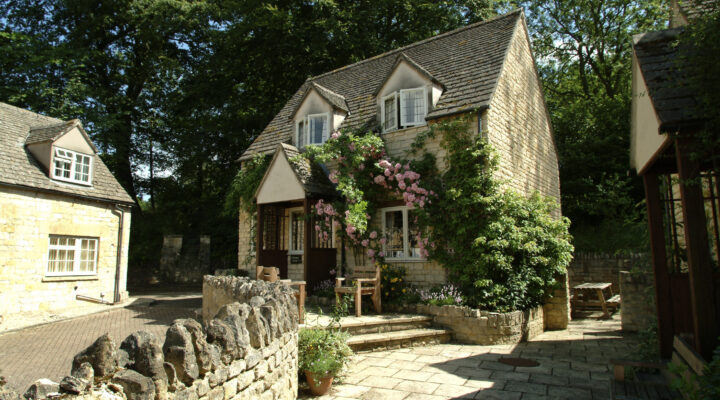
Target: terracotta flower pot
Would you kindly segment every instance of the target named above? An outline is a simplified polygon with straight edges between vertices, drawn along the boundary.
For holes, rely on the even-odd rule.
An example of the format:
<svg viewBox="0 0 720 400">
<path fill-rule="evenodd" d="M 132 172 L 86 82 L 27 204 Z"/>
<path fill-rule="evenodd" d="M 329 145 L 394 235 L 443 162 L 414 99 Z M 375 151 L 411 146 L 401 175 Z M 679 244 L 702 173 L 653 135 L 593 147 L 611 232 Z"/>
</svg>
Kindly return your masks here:
<svg viewBox="0 0 720 400">
<path fill-rule="evenodd" d="M 333 381 L 334 376 L 328 375 L 321 377 L 314 377 L 313 373 L 305 369 L 305 374 L 310 390 L 313 394 L 317 396 L 321 396 L 325 394 L 329 391 Z"/>
</svg>

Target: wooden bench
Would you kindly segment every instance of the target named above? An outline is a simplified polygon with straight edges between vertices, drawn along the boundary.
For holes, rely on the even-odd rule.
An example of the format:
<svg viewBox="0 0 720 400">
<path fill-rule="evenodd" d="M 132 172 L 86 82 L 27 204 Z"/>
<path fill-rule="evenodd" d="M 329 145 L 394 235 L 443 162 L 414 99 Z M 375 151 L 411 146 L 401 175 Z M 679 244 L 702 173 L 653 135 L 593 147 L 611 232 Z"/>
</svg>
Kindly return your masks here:
<svg viewBox="0 0 720 400">
<path fill-rule="evenodd" d="M 678 392 L 670 388 L 670 382 L 678 376 L 669 371 L 666 364 L 644 362 L 625 360 L 612 360 L 614 377 L 611 383 L 611 398 L 621 400 L 652 399 L 677 399 L 682 397 Z M 685 367 L 685 378 L 688 379 L 691 374 L 702 376 L 706 365 L 705 361 L 682 338 L 675 336 L 673 343 L 672 363 Z M 625 367 L 652 369 L 662 372 L 659 374 L 635 373 L 635 380 L 625 381 Z"/>
<path fill-rule="evenodd" d="M 354 298 L 356 316 L 361 316 L 361 299 L 363 295 L 370 295 L 375 310 L 378 314 L 382 312 L 381 303 L 381 271 L 379 266 L 369 267 L 356 266 L 352 275 L 344 277 L 336 278 L 336 283 L 335 292 L 337 305 L 341 300 L 341 295 L 346 294 L 351 294 Z M 344 280 L 353 285 L 351 286 L 342 286 Z"/>
<path fill-rule="evenodd" d="M 305 285 L 306 287 L 306 281 L 292 281 L 288 279 L 279 279 L 279 269 L 276 267 L 272 267 L 256 266 L 256 279 L 271 282 L 275 282 L 279 281 L 289 285 L 291 287 L 297 287 L 297 290 L 294 290 L 298 305 L 299 321 L 300 325 L 304 323 L 304 305 L 306 294 Z"/>
</svg>

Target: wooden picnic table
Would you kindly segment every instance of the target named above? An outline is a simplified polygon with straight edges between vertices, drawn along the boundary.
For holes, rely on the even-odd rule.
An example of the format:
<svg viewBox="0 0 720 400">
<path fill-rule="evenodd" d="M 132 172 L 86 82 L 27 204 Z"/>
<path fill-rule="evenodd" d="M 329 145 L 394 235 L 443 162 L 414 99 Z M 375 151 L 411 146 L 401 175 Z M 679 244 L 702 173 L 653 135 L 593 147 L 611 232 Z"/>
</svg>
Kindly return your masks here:
<svg viewBox="0 0 720 400">
<path fill-rule="evenodd" d="M 610 318 L 609 308 L 611 307 L 617 309 L 620 303 L 620 295 L 614 295 L 612 289 L 612 283 L 604 282 L 600 282 L 598 283 L 584 283 L 574 286 L 573 289 L 572 303 L 574 308 L 599 307 L 602 309 L 605 318 Z M 589 294 L 595 293 L 597 299 L 591 300 Z M 605 297 L 605 290 L 609 291 L 609 297 Z"/>
</svg>

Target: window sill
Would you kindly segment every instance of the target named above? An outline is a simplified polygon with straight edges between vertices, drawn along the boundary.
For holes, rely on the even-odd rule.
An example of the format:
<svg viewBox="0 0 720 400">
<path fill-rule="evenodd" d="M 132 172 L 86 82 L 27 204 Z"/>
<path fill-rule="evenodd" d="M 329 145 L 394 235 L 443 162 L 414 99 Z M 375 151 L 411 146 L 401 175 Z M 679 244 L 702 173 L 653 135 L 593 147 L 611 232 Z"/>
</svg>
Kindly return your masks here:
<svg viewBox="0 0 720 400">
<path fill-rule="evenodd" d="M 68 275 L 64 276 L 43 276 L 42 282 L 53 282 L 74 281 L 88 281 L 99 280 L 98 275 Z"/>
<path fill-rule="evenodd" d="M 429 127 L 427 123 L 424 124 L 416 125 L 398 129 L 395 129 L 387 131 L 381 132 L 382 135 L 390 135 L 407 131 L 414 129 L 425 128 Z"/>
<path fill-rule="evenodd" d="M 423 258 L 386 258 L 386 262 L 391 263 L 423 263 L 428 262 L 428 260 Z"/>
</svg>

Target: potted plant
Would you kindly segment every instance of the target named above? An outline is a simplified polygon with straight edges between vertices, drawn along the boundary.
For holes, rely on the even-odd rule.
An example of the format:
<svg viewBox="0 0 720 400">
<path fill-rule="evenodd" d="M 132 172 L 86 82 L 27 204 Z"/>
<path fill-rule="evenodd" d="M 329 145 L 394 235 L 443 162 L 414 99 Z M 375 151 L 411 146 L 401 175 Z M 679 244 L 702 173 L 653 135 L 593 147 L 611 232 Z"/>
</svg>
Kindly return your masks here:
<svg viewBox="0 0 720 400">
<path fill-rule="evenodd" d="M 322 327 L 301 329 L 299 333 L 298 349 L 300 370 L 304 372 L 311 391 L 314 395 L 320 396 L 328 392 L 334 378 L 343 370 L 353 353 L 347 344 L 349 334 L 338 329 L 330 327 L 323 329 Z"/>
</svg>

